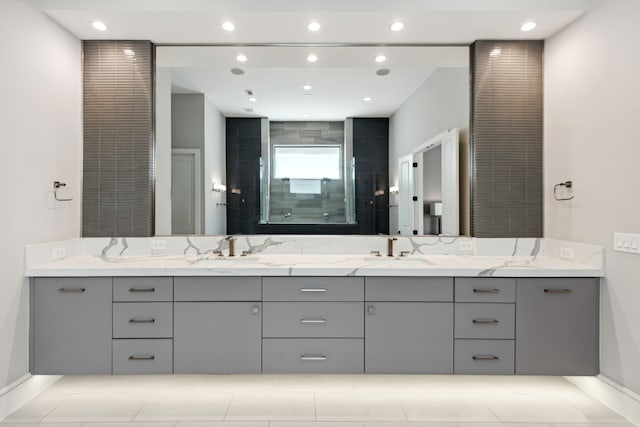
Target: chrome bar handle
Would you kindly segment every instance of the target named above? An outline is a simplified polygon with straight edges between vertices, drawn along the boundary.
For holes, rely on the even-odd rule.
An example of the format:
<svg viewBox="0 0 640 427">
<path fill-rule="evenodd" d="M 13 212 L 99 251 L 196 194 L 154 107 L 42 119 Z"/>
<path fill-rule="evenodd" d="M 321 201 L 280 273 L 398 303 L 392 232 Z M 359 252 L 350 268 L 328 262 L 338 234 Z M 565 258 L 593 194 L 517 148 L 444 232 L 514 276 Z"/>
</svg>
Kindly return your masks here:
<svg viewBox="0 0 640 427">
<path fill-rule="evenodd" d="M 499 360 L 499 357 L 495 356 L 472 356 L 472 359 L 475 361 L 495 361 Z"/>
<path fill-rule="evenodd" d="M 300 356 L 300 360 L 303 361 L 323 361 L 327 360 L 327 357 L 324 355 L 319 355 L 304 355 Z"/>
<path fill-rule="evenodd" d="M 129 291 L 131 293 L 140 293 L 149 292 L 147 293 L 155 292 L 155 288 L 130 288 Z"/>
<path fill-rule="evenodd" d="M 321 293 L 327 292 L 326 291 L 326 289 L 324 288 L 301 288 L 300 291 L 301 292 Z"/>
<path fill-rule="evenodd" d="M 137 318 L 133 318 L 129 320 L 129 323 L 135 324 L 138 323 L 155 323 L 155 319 L 153 318 L 141 319 Z"/>
<path fill-rule="evenodd" d="M 544 289 L 545 294 L 546 293 L 555 294 L 568 294 L 572 292 L 572 290 L 570 289 Z"/>
<path fill-rule="evenodd" d="M 306 324 L 322 324 L 327 323 L 327 320 L 325 319 L 304 319 L 304 318 L 300 320 L 301 323 Z"/>
<path fill-rule="evenodd" d="M 488 294 L 496 294 L 500 292 L 500 290 L 498 289 L 473 289 L 474 294 L 475 293 Z"/>
<path fill-rule="evenodd" d="M 133 361 L 151 361 L 155 360 L 155 356 L 153 355 L 133 355 L 129 356 L 128 360 Z"/>
<path fill-rule="evenodd" d="M 59 292 L 64 293 L 84 293 L 86 290 L 86 288 L 59 288 Z"/>
<path fill-rule="evenodd" d="M 497 324 L 500 322 L 496 319 L 474 319 L 472 320 L 473 324 Z"/>
</svg>

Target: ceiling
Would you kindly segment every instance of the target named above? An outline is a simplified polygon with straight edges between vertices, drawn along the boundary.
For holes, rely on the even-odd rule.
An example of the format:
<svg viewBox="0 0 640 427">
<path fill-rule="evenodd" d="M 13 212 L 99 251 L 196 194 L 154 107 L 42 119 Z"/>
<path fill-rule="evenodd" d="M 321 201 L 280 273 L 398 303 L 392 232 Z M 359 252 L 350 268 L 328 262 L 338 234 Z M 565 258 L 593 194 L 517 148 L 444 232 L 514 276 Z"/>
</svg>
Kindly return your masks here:
<svg viewBox="0 0 640 427">
<path fill-rule="evenodd" d="M 226 116 L 245 116 L 268 117 L 272 120 L 342 120 L 346 117 L 362 116 L 373 117 L 388 117 L 438 68 L 468 68 L 468 47 L 258 47 L 170 47 L 157 48 L 156 68 L 170 70 L 174 93 L 205 93 L 211 102 Z M 310 64 L 305 59 L 310 52 L 319 57 L 316 63 Z M 381 64 L 375 63 L 374 57 L 382 53 L 388 58 Z M 238 52 L 246 55 L 247 61 L 241 64 L 235 59 Z M 389 70 L 388 75 L 380 76 L 375 72 L 382 68 Z M 237 75 L 231 72 L 231 68 L 241 68 L 245 74 Z M 256 102 L 251 102 L 245 90 L 251 90 Z M 303 85 L 311 85 L 311 90 L 304 90 Z"/>
<path fill-rule="evenodd" d="M 568 24 L 588 10 L 590 0 L 315 0 L 40 0 L 41 9 L 81 39 L 144 39 L 159 43 L 364 43 L 470 43 L 478 39 L 518 39 L 525 38 L 544 39 Z M 518 29 L 527 19 L 539 22 L 537 29 L 524 34 Z M 399 19 L 406 25 L 402 31 L 396 32 L 389 31 L 389 23 Z M 95 20 L 101 20 L 108 26 L 108 30 L 100 33 L 89 25 Z M 225 20 L 232 20 L 237 28 L 232 33 L 224 30 L 220 27 Z M 309 32 L 306 25 L 313 19 L 322 25 L 318 32 Z"/>
<path fill-rule="evenodd" d="M 274 120 L 340 120 L 349 116 L 389 116 L 439 67 L 468 67 L 468 45 L 478 39 L 545 39 L 588 11 L 590 0 L 208 0 L 40 0 L 41 9 L 81 39 L 143 39 L 162 45 L 221 45 L 190 47 L 161 46 L 157 52 L 156 67 L 171 69 L 173 92 L 204 93 L 226 116 L 267 116 Z M 409 44 L 466 46 L 455 48 L 396 47 Z M 539 24 L 532 32 L 521 32 L 520 26 L 531 19 Z M 95 30 L 90 24 L 98 19 L 108 26 L 106 31 Z M 389 30 L 390 23 L 402 21 L 405 28 L 396 32 Z M 376 64 L 372 57 L 383 52 L 388 58 L 383 64 Z M 235 31 L 225 31 L 221 26 L 224 21 L 233 21 Z M 319 60 L 311 65 L 305 60 L 309 53 L 318 54 Z M 312 20 L 320 23 L 319 31 L 308 31 L 307 26 Z M 392 72 L 382 78 L 375 73 L 378 68 L 387 68 Z M 247 55 L 248 62 L 238 63 L 235 59 L 238 52 Z M 327 47 L 328 44 L 363 44 L 359 47 Z M 303 84 L 312 84 L 310 96 L 304 96 Z M 243 68 L 244 75 L 233 75 L 230 68 Z M 246 89 L 252 90 L 257 101 L 249 102 Z M 257 47 L 257 45 L 286 44 L 290 47 Z M 366 97 L 373 98 L 369 103 L 362 100 Z"/>
</svg>

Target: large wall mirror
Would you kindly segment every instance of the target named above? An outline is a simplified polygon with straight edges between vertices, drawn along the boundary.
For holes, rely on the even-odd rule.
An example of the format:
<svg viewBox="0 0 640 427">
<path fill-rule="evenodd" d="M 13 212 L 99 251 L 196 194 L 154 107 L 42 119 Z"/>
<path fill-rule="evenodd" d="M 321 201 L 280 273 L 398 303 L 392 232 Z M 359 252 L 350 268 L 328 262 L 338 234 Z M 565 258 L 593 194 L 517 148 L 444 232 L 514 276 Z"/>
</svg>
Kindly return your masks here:
<svg viewBox="0 0 640 427">
<path fill-rule="evenodd" d="M 387 231 L 392 234 L 468 235 L 469 213 L 468 209 L 469 47 L 460 46 L 156 46 L 155 110 L 156 132 L 156 234 L 226 234 L 230 199 L 244 201 L 248 190 L 234 187 L 227 179 L 228 119 L 251 118 L 256 125 L 247 135 L 260 140 L 256 155 L 260 162 L 235 162 L 241 168 L 256 168 L 259 221 L 264 224 L 328 224 L 352 226 L 359 221 L 358 205 L 360 194 L 357 180 L 358 154 L 365 152 L 354 132 L 367 133 L 365 122 L 354 123 L 361 118 L 388 119 L 388 151 L 386 155 L 388 181 L 372 190 L 373 198 L 384 195 L 384 209 L 388 209 Z"/>
</svg>

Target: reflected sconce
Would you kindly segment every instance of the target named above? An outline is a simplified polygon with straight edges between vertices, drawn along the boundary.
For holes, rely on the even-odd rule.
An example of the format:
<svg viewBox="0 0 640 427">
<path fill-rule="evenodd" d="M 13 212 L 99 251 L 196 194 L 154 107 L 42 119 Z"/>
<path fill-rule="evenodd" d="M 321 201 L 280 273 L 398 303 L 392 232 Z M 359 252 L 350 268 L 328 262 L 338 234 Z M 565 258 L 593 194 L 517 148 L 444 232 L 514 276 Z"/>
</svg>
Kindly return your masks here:
<svg viewBox="0 0 640 427">
<path fill-rule="evenodd" d="M 381 190 L 377 190 L 374 192 L 374 196 L 381 196 L 385 194 L 385 193 L 384 189 L 379 189 Z"/>
<path fill-rule="evenodd" d="M 397 186 L 392 186 L 388 188 L 390 189 L 389 190 L 390 194 L 398 194 L 399 190 L 399 187 Z"/>
<path fill-rule="evenodd" d="M 241 189 L 235 188 L 233 188 L 230 190 L 231 194 L 241 194 Z"/>
<path fill-rule="evenodd" d="M 227 190 L 226 185 L 217 183 L 212 183 L 212 191 L 223 193 L 225 193 Z"/>
</svg>

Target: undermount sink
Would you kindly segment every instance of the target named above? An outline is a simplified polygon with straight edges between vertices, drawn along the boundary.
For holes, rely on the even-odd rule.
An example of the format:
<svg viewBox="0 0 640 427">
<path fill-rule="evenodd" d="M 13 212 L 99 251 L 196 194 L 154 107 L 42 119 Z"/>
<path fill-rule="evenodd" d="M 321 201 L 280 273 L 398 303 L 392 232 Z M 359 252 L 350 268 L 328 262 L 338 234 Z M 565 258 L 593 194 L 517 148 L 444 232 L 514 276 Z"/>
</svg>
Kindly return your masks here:
<svg viewBox="0 0 640 427">
<path fill-rule="evenodd" d="M 232 264 L 238 264 L 242 265 L 251 264 L 256 264 L 260 258 L 256 257 L 246 256 L 241 256 L 229 257 L 223 256 L 225 257 L 219 257 L 202 259 L 197 262 L 198 265 L 205 266 L 211 266 L 211 267 L 227 265 Z"/>
<path fill-rule="evenodd" d="M 401 256 L 394 257 L 382 256 L 378 257 L 374 256 L 372 257 L 367 257 L 366 260 L 368 263 L 378 265 L 378 264 L 391 265 L 395 265 L 400 266 L 410 264 L 424 264 L 425 262 L 423 258 L 414 257 L 410 256 L 406 256 L 400 257 Z"/>
</svg>

